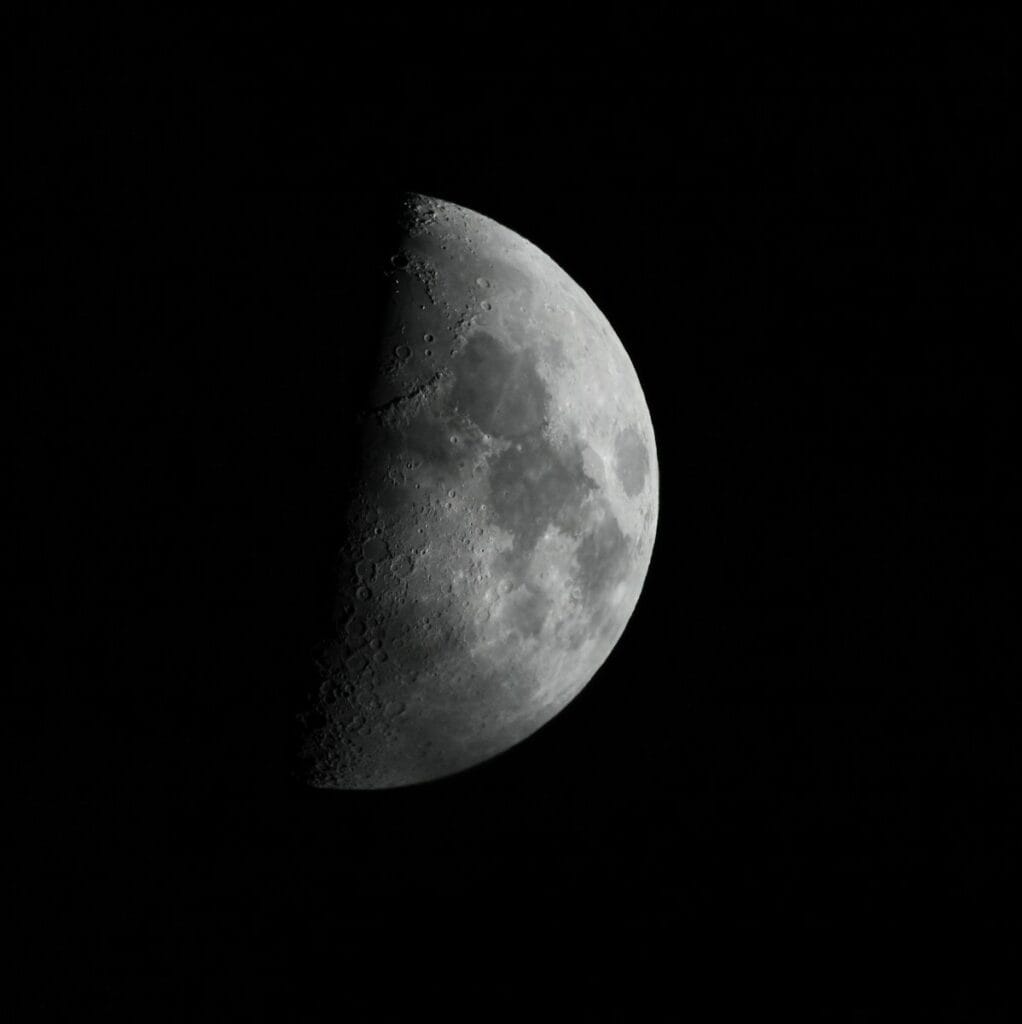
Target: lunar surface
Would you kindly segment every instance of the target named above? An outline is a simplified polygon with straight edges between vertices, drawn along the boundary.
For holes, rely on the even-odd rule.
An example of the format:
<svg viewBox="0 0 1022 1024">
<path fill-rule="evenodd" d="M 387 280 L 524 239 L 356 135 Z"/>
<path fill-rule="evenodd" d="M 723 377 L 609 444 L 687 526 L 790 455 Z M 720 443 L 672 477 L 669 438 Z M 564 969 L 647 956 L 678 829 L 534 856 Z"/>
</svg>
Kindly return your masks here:
<svg viewBox="0 0 1022 1024">
<path fill-rule="evenodd" d="M 440 778 L 485 761 L 535 732 L 579 693 L 612 651 L 637 603 L 651 556 L 657 519 L 658 471 L 652 423 L 636 373 L 613 328 L 581 287 L 535 245 L 485 216 L 451 203 L 415 194 L 404 197 L 398 240 L 386 266 L 387 300 L 378 373 L 359 421 L 360 464 L 342 532 L 335 628 L 317 655 L 318 691 L 303 719 L 302 776 L 313 787 L 349 789 L 396 787 Z"/>
</svg>

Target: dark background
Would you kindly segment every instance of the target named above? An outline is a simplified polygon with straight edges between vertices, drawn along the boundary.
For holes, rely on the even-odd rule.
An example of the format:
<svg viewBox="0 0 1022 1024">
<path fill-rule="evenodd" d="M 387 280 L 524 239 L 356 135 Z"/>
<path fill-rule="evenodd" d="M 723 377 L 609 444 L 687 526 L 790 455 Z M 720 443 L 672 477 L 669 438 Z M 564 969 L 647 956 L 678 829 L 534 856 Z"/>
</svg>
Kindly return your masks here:
<svg viewBox="0 0 1022 1024">
<path fill-rule="evenodd" d="M 919 18 L 710 15 L 648 5 L 576 21 L 464 8 L 445 14 L 350 14 L 332 21 L 279 16 L 25 17 L 19 29 L 16 66 L 15 323 L 5 394 L 15 485 L 7 505 L 12 618 L 20 617 L 10 715 L 23 742 L 12 748 L 13 844 L 25 864 L 11 879 L 30 967 L 27 1005 L 45 1015 L 70 995 L 156 1014 L 212 1005 L 293 1020 L 321 985 L 348 1019 L 385 1019 L 393 1000 L 411 996 L 424 1014 L 536 1001 L 553 981 L 598 1005 L 682 1007 L 709 977 L 734 990 L 754 963 L 783 993 L 835 962 L 874 978 L 876 950 L 914 951 L 1008 930 L 1019 917 L 1011 886 L 1020 852 L 1017 483 L 1018 379 L 1008 358 L 1009 192 L 1018 187 L 1006 140 L 1017 62 L 999 26 L 937 6 Z M 586 289 L 617 329 L 645 389 L 657 435 L 662 490 L 657 544 L 644 593 L 622 641 L 585 691 L 542 732 L 491 763 L 444 782 L 377 794 L 307 791 L 287 781 L 283 725 L 325 611 L 339 491 L 340 415 L 350 404 L 372 335 L 366 301 L 376 211 L 389 190 L 408 188 L 475 208 L 537 243 Z"/>
</svg>

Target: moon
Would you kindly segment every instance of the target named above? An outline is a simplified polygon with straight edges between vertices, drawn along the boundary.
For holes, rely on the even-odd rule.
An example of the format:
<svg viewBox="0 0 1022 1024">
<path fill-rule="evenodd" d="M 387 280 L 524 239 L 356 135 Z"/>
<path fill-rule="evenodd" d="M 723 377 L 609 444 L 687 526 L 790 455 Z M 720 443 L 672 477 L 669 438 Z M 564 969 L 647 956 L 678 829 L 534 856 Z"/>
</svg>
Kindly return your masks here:
<svg viewBox="0 0 1022 1024">
<path fill-rule="evenodd" d="M 651 419 L 636 372 L 611 325 L 587 294 L 551 258 L 515 232 L 472 210 L 428 196 L 408 193 L 402 201 L 396 243 L 383 272 L 387 295 L 376 375 L 358 420 L 358 462 L 341 532 L 334 628 L 316 653 L 317 691 L 300 717 L 304 737 L 298 774 L 317 788 L 372 789 L 404 786 L 441 778 L 486 761 L 537 731 L 576 696 L 609 656 L 636 606 L 653 550 L 658 508 L 658 467 Z"/>
</svg>

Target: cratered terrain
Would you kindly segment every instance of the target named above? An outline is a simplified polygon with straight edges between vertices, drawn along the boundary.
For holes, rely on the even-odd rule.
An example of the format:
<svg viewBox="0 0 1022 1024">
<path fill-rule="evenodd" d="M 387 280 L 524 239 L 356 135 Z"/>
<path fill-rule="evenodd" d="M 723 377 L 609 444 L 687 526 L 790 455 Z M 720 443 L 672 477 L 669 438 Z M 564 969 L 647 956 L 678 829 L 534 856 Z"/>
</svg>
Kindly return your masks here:
<svg viewBox="0 0 1022 1024">
<path fill-rule="evenodd" d="M 301 777 L 316 788 L 362 789 L 402 786 L 447 776 L 491 758 L 535 732 L 579 693 L 612 651 L 636 605 L 651 557 L 658 509 L 658 467 L 650 416 L 633 366 L 610 324 L 586 293 L 551 259 L 523 237 L 480 214 L 445 201 L 411 193 L 403 198 L 395 241 L 385 266 L 385 311 L 376 372 L 357 420 L 358 460 L 340 536 L 334 629 L 316 654 L 318 688 L 302 716 Z"/>
</svg>

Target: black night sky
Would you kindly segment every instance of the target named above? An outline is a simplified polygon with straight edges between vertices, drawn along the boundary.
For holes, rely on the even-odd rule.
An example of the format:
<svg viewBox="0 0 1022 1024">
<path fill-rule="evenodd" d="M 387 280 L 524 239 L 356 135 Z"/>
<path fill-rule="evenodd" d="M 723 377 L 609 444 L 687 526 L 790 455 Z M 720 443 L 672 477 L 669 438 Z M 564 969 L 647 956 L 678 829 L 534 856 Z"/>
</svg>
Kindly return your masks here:
<svg viewBox="0 0 1022 1024">
<path fill-rule="evenodd" d="M 428 1016 L 464 1011 L 485 1020 L 510 1001 L 552 1009 L 543 992 L 560 988 L 566 1013 L 602 1006 L 622 1021 L 683 1009 L 715 978 L 734 997 L 756 970 L 781 994 L 840 964 L 879 979 L 881 952 L 1003 930 L 1018 923 L 1020 756 L 1017 521 L 1019 385 L 1009 361 L 1007 195 L 1018 187 L 1008 156 L 1006 98 L 1018 72 L 998 25 L 941 11 L 891 20 L 684 13 L 656 3 L 574 23 L 472 13 L 229 17 L 213 13 L 72 21 L 42 12 L 26 20 L 18 47 L 16 109 L 15 321 L 5 389 L 15 486 L 6 503 L 12 616 L 22 616 L 9 701 L 19 737 L 8 782 L 20 812 L 12 841 L 24 864 L 13 892 L 30 967 L 25 1019 L 71 1005 L 134 1009 L 138 1019 L 292 1019 L 403 1020 L 398 1001 Z M 375 206 L 390 188 L 422 191 L 480 211 L 537 243 L 583 286 L 617 329 L 643 384 L 657 434 L 662 492 L 657 542 L 645 591 L 621 643 L 582 695 L 537 735 L 488 764 L 440 783 L 376 794 L 307 791 L 288 781 L 283 737 L 289 699 L 326 612 L 337 495 L 331 413 L 348 400 L 367 336 L 362 298 Z M 834 987 L 823 1005 L 848 1005 L 860 991 Z"/>
</svg>

